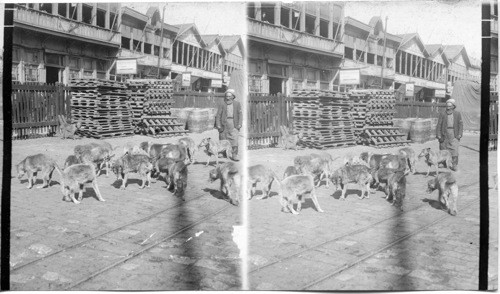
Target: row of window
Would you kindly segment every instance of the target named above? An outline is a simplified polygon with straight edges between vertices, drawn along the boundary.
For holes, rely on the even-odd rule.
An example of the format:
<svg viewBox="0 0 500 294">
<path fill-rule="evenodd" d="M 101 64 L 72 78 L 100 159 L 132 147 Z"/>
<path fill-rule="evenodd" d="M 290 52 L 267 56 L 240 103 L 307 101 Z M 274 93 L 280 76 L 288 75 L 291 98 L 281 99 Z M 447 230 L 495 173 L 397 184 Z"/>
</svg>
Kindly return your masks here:
<svg viewBox="0 0 500 294">
<path fill-rule="evenodd" d="M 435 81 L 440 81 L 445 73 L 445 65 L 405 52 L 399 51 L 396 55 L 396 72 L 405 75 L 412 77 L 416 77 L 428 80 Z"/>
<path fill-rule="evenodd" d="M 183 65 L 208 71 L 215 72 L 222 72 L 222 59 L 221 55 L 186 43 L 182 42 L 176 40 L 172 47 L 172 62 Z"/>
<path fill-rule="evenodd" d="M 295 80 L 301 81 L 302 80 L 315 81 L 319 80 L 327 83 L 331 80 L 332 76 L 332 72 L 329 70 L 324 70 L 308 68 L 293 66 L 290 67 L 285 65 L 273 64 L 269 64 L 267 74 L 278 77 L 287 78 L 291 77 Z M 249 73 L 254 74 L 261 75 L 265 73 L 262 70 L 261 63 L 258 61 L 249 61 Z"/>
<path fill-rule="evenodd" d="M 377 65 L 378 66 L 382 66 L 383 62 L 383 58 L 382 56 L 360 50 L 354 50 L 353 48 L 345 47 L 344 48 L 344 55 L 346 59 L 354 60 L 357 61 L 369 64 Z M 392 68 L 392 64 L 393 60 L 394 59 L 386 57 L 386 68 Z"/>
<path fill-rule="evenodd" d="M 127 38 L 122 36 L 121 39 L 121 47 L 135 52 L 138 52 L 151 55 L 158 56 L 160 55 L 160 46 L 158 46 L 133 39 Z M 168 58 L 168 53 L 169 49 L 167 48 L 162 48 L 162 58 Z"/>
<path fill-rule="evenodd" d="M 275 14 L 275 4 L 267 3 L 262 3 L 260 11 L 261 15 L 260 16 L 261 21 L 282 26 L 294 30 L 301 31 L 301 25 L 300 10 L 291 9 L 286 7 L 281 7 L 278 24 L 276 20 L 277 18 Z M 305 32 L 309 34 L 316 35 L 317 33 L 324 38 L 329 38 L 328 34 L 329 26 L 331 26 L 333 38 L 340 39 L 339 24 L 334 22 L 330 24 L 330 21 L 322 18 L 320 18 L 318 28 L 316 25 L 316 16 L 311 15 L 306 13 L 305 18 Z M 250 2 L 247 6 L 247 16 L 253 19 L 257 19 L 255 4 Z"/>
</svg>

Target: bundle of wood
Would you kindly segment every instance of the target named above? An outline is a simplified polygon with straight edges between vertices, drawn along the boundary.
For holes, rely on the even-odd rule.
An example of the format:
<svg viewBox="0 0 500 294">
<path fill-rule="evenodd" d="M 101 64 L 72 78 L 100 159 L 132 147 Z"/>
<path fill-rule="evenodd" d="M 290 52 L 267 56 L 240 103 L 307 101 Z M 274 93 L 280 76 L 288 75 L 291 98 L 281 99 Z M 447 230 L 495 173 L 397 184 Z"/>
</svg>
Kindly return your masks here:
<svg viewBox="0 0 500 294">
<path fill-rule="evenodd" d="M 395 97 L 393 91 L 383 90 L 353 90 L 349 92 L 351 104 L 351 112 L 354 122 L 356 139 L 358 144 L 373 145 L 380 147 L 403 145 L 409 143 L 404 134 L 400 132 L 397 128 L 393 126 L 393 119 L 395 112 Z"/>
<path fill-rule="evenodd" d="M 135 132 L 140 134 L 158 137 L 168 136 L 186 133 L 182 124 L 177 121 L 175 117 L 171 115 L 171 108 L 174 102 L 173 97 L 173 89 L 171 80 L 147 79 L 128 80 L 128 85 L 131 90 L 131 95 L 130 100 L 131 106 L 134 111 Z"/>
<path fill-rule="evenodd" d="M 132 115 L 128 102 L 129 94 L 126 84 L 120 82 L 97 79 L 74 79 L 70 81 L 71 93 L 71 115 L 74 122 L 79 122 L 81 126 L 78 133 L 85 137 L 102 138 L 128 136 L 133 134 Z"/>
<path fill-rule="evenodd" d="M 348 95 L 340 92 L 317 90 L 301 90 L 292 92 L 293 104 L 293 126 L 295 131 L 302 134 L 301 145 L 307 147 L 319 149 L 355 145 L 355 139 L 353 130 L 354 126 L 351 113 L 351 106 Z"/>
</svg>

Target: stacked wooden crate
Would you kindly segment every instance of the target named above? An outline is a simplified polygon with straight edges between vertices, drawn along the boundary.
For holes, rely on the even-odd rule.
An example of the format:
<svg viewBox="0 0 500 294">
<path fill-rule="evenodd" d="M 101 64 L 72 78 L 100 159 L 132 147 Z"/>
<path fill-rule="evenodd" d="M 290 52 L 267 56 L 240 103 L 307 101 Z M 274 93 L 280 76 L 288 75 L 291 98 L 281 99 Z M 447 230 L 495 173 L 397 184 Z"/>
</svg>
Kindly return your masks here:
<svg viewBox="0 0 500 294">
<path fill-rule="evenodd" d="M 300 90 L 292 92 L 293 106 L 293 124 L 295 133 L 302 133 L 302 137 L 301 144 L 307 147 L 320 149 L 354 145 L 356 140 L 353 131 L 354 125 L 350 110 L 351 106 L 348 97 L 345 93 L 319 90 Z"/>
<path fill-rule="evenodd" d="M 403 145 L 409 142 L 403 133 L 393 126 L 393 119 L 395 112 L 395 97 L 393 91 L 381 90 L 352 90 L 349 94 L 351 102 L 351 112 L 354 119 L 356 140 L 358 144 L 374 145 L 380 147 Z"/>
<path fill-rule="evenodd" d="M 128 136 L 133 134 L 132 115 L 128 102 L 129 92 L 125 83 L 118 82 L 99 79 L 73 79 L 70 81 L 71 93 L 71 115 L 74 122 L 81 122 L 81 127 L 78 134 L 88 137 L 99 138 L 108 138 L 113 137 Z"/>
<path fill-rule="evenodd" d="M 173 97 L 173 89 L 171 80 L 147 79 L 142 79 L 138 80 L 129 80 L 127 85 L 132 89 L 130 99 L 132 107 L 134 110 L 134 121 L 136 124 L 135 132 L 140 134 L 160 137 L 186 133 L 184 126 L 175 119 L 171 114 L 170 109 L 174 102 Z"/>
</svg>

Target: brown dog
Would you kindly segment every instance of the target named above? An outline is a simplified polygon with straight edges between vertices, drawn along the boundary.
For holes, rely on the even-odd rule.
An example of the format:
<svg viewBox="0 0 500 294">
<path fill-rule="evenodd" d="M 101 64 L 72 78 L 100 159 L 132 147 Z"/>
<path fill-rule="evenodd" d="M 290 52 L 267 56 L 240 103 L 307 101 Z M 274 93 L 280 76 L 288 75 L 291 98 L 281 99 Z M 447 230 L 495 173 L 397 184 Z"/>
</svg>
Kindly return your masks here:
<svg viewBox="0 0 500 294">
<path fill-rule="evenodd" d="M 428 167 L 426 177 L 428 176 L 431 168 L 434 164 L 436 171 L 436 175 L 440 174 L 439 173 L 439 169 L 438 166 L 440 162 L 446 164 L 446 167 L 449 168 L 453 166 L 451 153 L 447 150 L 434 151 L 429 148 L 424 148 L 419 155 L 418 158 L 425 158 L 425 162 L 427 163 Z"/>
<path fill-rule="evenodd" d="M 197 148 L 196 147 L 194 140 L 189 137 L 185 137 L 178 140 L 179 145 L 180 144 L 183 144 L 186 148 L 188 157 L 190 162 L 193 163 L 195 159 L 195 157 L 194 156 Z"/>
<path fill-rule="evenodd" d="M 101 145 L 93 143 L 89 144 L 75 146 L 74 150 L 74 154 L 78 160 L 82 163 L 91 164 L 96 168 L 96 174 L 99 175 L 104 163 L 105 167 L 113 156 L 111 153 L 112 151 L 106 146 Z M 106 169 L 106 175 L 108 175 L 108 171 Z"/>
<path fill-rule="evenodd" d="M 188 171 L 187 165 L 183 161 L 179 161 L 170 165 L 168 173 L 168 177 L 169 181 L 167 184 L 167 189 L 171 189 L 173 187 L 174 196 L 175 195 L 185 201 L 184 193 L 187 185 Z"/>
<path fill-rule="evenodd" d="M 72 165 L 62 171 L 57 167 L 55 168 L 59 173 L 61 177 L 61 190 L 64 196 L 63 200 L 67 201 L 68 197 L 76 204 L 79 204 L 82 199 L 83 195 L 83 189 L 84 185 L 91 182 L 95 191 L 97 197 L 99 201 L 105 201 L 102 197 L 99 190 L 97 183 L 95 169 L 93 165 L 87 164 L 75 164 L 77 165 Z M 76 200 L 74 194 L 78 192 L 79 194 Z"/>
<path fill-rule="evenodd" d="M 309 194 L 318 212 L 324 212 L 321 208 L 315 194 L 315 186 L 313 176 L 309 174 L 307 175 L 295 175 L 288 177 L 284 179 L 280 182 L 280 203 L 284 211 L 289 211 L 296 215 L 301 211 L 301 204 L 304 200 L 304 195 Z M 297 203 L 297 209 L 292 208 L 294 203 Z"/>
<path fill-rule="evenodd" d="M 360 159 L 366 162 L 366 163 L 369 167 L 371 171 L 375 171 L 379 169 L 380 168 L 380 164 L 382 160 L 389 156 L 393 155 L 391 154 L 374 154 L 370 152 L 364 152 L 360 154 Z"/>
<path fill-rule="evenodd" d="M 400 210 L 403 210 L 403 201 L 405 197 L 406 191 L 406 181 L 405 172 L 401 170 L 397 170 L 388 177 L 386 189 L 387 200 L 392 200 L 392 205 L 400 208 Z"/>
<path fill-rule="evenodd" d="M 166 144 L 168 145 L 164 145 L 163 149 L 161 149 L 160 156 L 158 157 L 165 158 L 170 158 L 177 162 L 177 161 L 181 161 L 185 162 L 188 157 L 187 147 L 183 144 Z"/>
<path fill-rule="evenodd" d="M 129 174 L 133 172 L 137 173 L 141 176 L 142 182 L 141 189 L 145 188 L 146 182 L 148 183 L 147 187 L 150 187 L 151 181 L 151 174 L 153 166 L 150 162 L 150 158 L 145 155 L 133 154 L 135 155 L 126 154 L 115 161 L 112 166 L 113 171 L 122 182 L 120 189 L 124 190 L 126 186 Z"/>
<path fill-rule="evenodd" d="M 327 178 L 326 184 L 327 188 L 329 186 L 328 179 L 330 168 L 330 161 L 317 155 L 317 154 L 306 156 L 299 156 L 295 157 L 294 162 L 294 166 L 299 173 L 300 174 L 310 174 L 314 177 L 317 182 L 316 187 L 319 187 L 323 178 Z"/>
<path fill-rule="evenodd" d="M 407 162 L 407 165 L 413 174 L 415 174 L 416 170 L 415 169 L 416 159 L 416 155 L 415 151 L 411 148 L 410 147 L 407 147 L 399 149 L 399 154 L 405 157 Z"/>
<path fill-rule="evenodd" d="M 240 178 L 239 166 L 232 162 L 227 162 L 216 166 L 216 168 L 209 171 L 209 180 L 212 182 L 220 178 L 220 191 L 228 198 L 230 203 L 237 206 L 239 203 L 240 195 L 239 186 L 240 182 Z"/>
<path fill-rule="evenodd" d="M 56 162 L 51 158 L 43 154 L 35 154 L 37 155 L 28 156 L 23 160 L 16 166 L 17 169 L 18 179 L 21 179 L 26 173 L 28 178 L 28 184 L 27 188 L 31 189 L 36 181 L 37 176 L 40 171 L 43 181 L 43 185 L 36 188 L 45 188 L 49 186 L 51 181 L 53 171 L 57 166 Z"/>
<path fill-rule="evenodd" d="M 163 173 L 166 175 L 163 177 L 167 184 L 168 184 L 169 176 L 169 168 L 177 162 L 174 159 L 170 158 L 160 158 L 155 161 L 153 165 L 155 173 L 158 173 L 158 177 L 159 176 Z"/>
<path fill-rule="evenodd" d="M 231 143 L 227 140 L 221 140 L 217 142 L 216 142 L 209 137 L 207 137 L 202 140 L 197 148 L 201 148 L 205 147 L 205 153 L 210 157 L 207 161 L 206 166 L 208 166 L 210 161 L 211 156 L 215 156 L 216 160 L 216 165 L 218 165 L 218 155 L 219 153 L 223 153 L 225 152 L 227 158 L 232 158 L 232 148 Z"/>
<path fill-rule="evenodd" d="M 440 204 L 444 204 L 449 214 L 454 216 L 457 214 L 458 186 L 456 180 L 454 176 L 451 172 L 443 172 L 445 173 L 438 174 L 435 178 L 428 181 L 428 187 L 427 192 L 430 193 L 437 189 L 439 192 L 439 199 Z"/>
<path fill-rule="evenodd" d="M 336 185 L 338 190 L 339 185 L 342 190 L 341 200 L 345 200 L 345 196 L 347 189 L 347 184 L 351 183 L 355 183 L 361 186 L 361 195 L 358 199 L 369 198 L 370 190 L 370 184 L 372 181 L 372 176 L 368 167 L 364 165 L 353 165 L 351 166 L 344 166 L 334 172 L 330 177 L 332 182 Z M 365 190 L 367 195 L 365 196 Z"/>
<path fill-rule="evenodd" d="M 261 182 L 263 186 L 263 192 L 262 196 L 258 198 L 259 200 L 265 198 L 269 197 L 269 193 L 274 180 L 279 181 L 279 179 L 275 173 L 270 169 L 262 165 L 255 165 L 248 168 L 248 199 L 251 199 L 255 193 L 257 182 Z"/>
<path fill-rule="evenodd" d="M 283 177 L 284 178 L 288 177 L 292 175 L 298 175 L 299 173 L 295 167 L 293 166 L 288 166 L 285 170 Z"/>
</svg>

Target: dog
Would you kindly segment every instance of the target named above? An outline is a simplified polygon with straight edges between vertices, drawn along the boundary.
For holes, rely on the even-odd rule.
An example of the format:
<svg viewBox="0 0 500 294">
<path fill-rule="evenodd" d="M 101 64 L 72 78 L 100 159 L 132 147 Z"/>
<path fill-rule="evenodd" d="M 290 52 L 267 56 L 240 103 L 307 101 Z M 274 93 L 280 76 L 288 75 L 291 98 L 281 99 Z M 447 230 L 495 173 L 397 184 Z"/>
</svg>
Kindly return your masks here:
<svg viewBox="0 0 500 294">
<path fill-rule="evenodd" d="M 428 166 L 426 177 L 429 175 L 431 167 L 434 165 L 436 170 L 436 177 L 439 173 L 439 169 L 438 167 L 439 163 L 443 163 L 446 164 L 446 167 L 449 168 L 453 166 L 452 161 L 452 157 L 451 153 L 447 150 L 441 150 L 437 152 L 432 150 L 430 149 L 432 148 L 424 148 L 419 155 L 418 158 L 425 158 L 425 161 Z"/>
<path fill-rule="evenodd" d="M 315 154 L 307 156 L 299 156 L 295 157 L 294 162 L 294 166 L 299 173 L 300 174 L 312 174 L 317 182 L 316 187 L 320 186 L 322 180 L 326 177 L 327 181 L 326 182 L 326 186 L 329 187 L 328 179 L 330 171 L 330 162 L 327 158 L 323 158 Z"/>
<path fill-rule="evenodd" d="M 389 177 L 397 171 L 399 171 L 396 169 L 382 167 L 384 168 L 379 168 L 378 170 L 371 172 L 372 178 L 373 187 L 377 188 L 379 187 L 381 183 L 385 183 L 387 188 L 387 184 Z"/>
<path fill-rule="evenodd" d="M 227 158 L 232 158 L 232 148 L 231 143 L 227 140 L 221 140 L 217 142 L 216 142 L 209 137 L 207 137 L 202 140 L 197 148 L 201 148 L 205 147 L 205 153 L 210 157 L 207 161 L 206 166 L 208 166 L 210 161 L 211 156 L 215 156 L 216 160 L 216 165 L 218 165 L 218 154 L 221 153 L 225 152 Z"/>
<path fill-rule="evenodd" d="M 43 185 L 36 188 L 45 188 L 49 186 L 52 178 L 53 171 L 57 167 L 57 163 L 51 158 L 43 154 L 35 154 L 37 155 L 28 156 L 18 164 L 16 166 L 18 179 L 21 179 L 26 173 L 28 178 L 28 184 L 27 188 L 31 189 L 36 181 L 39 172 L 40 172 L 43 180 Z"/>
<path fill-rule="evenodd" d="M 175 161 L 181 161 L 185 162 L 188 157 L 187 147 L 183 144 L 166 144 L 161 151 L 159 157 L 162 158 L 171 158 Z"/>
<path fill-rule="evenodd" d="M 447 212 L 454 217 L 457 213 L 458 189 L 458 185 L 456 180 L 454 176 L 451 172 L 443 172 L 445 173 L 438 174 L 435 178 L 428 181 L 428 187 L 427 191 L 430 195 L 436 188 L 439 192 L 439 199 L 440 204 L 444 204 L 447 209 Z"/>
<path fill-rule="evenodd" d="M 278 181 L 280 188 L 280 196 L 279 200 L 282 207 L 282 210 L 286 212 L 290 211 L 293 215 L 298 215 L 301 210 L 302 203 L 304 199 L 305 194 L 309 194 L 314 204 L 317 211 L 321 213 L 324 212 L 321 208 L 315 194 L 315 186 L 313 177 L 309 174 L 305 175 L 293 175 L 288 177 L 284 179 L 280 182 Z M 297 203 L 297 209 L 292 208 L 294 203 Z"/>
<path fill-rule="evenodd" d="M 393 155 L 391 154 L 374 154 L 371 152 L 364 152 L 360 154 L 359 158 L 365 162 L 372 172 L 377 170 L 381 167 L 380 166 L 381 161 L 387 157 Z"/>
<path fill-rule="evenodd" d="M 345 200 L 345 196 L 347 189 L 347 184 L 351 183 L 355 183 L 361 186 L 361 196 L 359 196 L 359 199 L 369 198 L 370 190 L 370 184 L 372 181 L 372 176 L 368 167 L 364 165 L 353 165 L 351 166 L 343 166 L 335 171 L 330 175 L 331 181 L 335 184 L 337 189 L 340 187 L 342 190 L 341 200 Z M 365 191 L 367 195 L 365 196 Z"/>
<path fill-rule="evenodd" d="M 187 150 L 187 154 L 190 162 L 193 163 L 195 159 L 194 154 L 195 156 L 196 148 L 197 150 L 194 140 L 189 137 L 184 137 L 178 140 L 179 145 L 180 144 L 182 144 L 185 146 Z"/>
<path fill-rule="evenodd" d="M 62 139 L 70 138 L 74 140 L 76 131 L 80 129 L 82 125 L 81 122 L 75 123 L 77 124 L 68 123 L 63 115 L 58 115 L 58 120 L 59 118 L 60 125 L 59 129 L 61 136 Z"/>
<path fill-rule="evenodd" d="M 407 168 L 407 159 L 404 155 L 398 154 L 399 155 L 394 155 L 390 154 L 392 155 L 388 155 L 381 159 L 380 163 L 379 164 L 379 168 L 383 168 L 396 169 L 402 170 L 406 172 Z"/>
<path fill-rule="evenodd" d="M 281 147 L 285 150 L 290 149 L 297 150 L 298 144 L 299 141 L 303 138 L 303 134 L 302 133 L 294 134 L 290 134 L 288 128 L 285 126 L 280 126 L 281 135 L 280 139 L 280 143 Z"/>
<path fill-rule="evenodd" d="M 177 162 L 174 159 L 170 158 L 160 158 L 155 161 L 153 166 L 155 171 L 158 175 L 159 176 L 163 173 L 165 174 L 164 178 L 167 184 L 168 184 L 169 176 L 169 168 Z"/>
<path fill-rule="evenodd" d="M 398 150 L 399 154 L 405 157 L 407 162 L 407 165 L 413 174 L 415 174 L 416 170 L 415 168 L 416 160 L 416 155 L 415 151 L 411 148 L 410 147 L 406 147 Z"/>
<path fill-rule="evenodd" d="M 74 155 L 69 155 L 65 161 L 64 165 L 64 169 L 66 169 L 68 167 L 76 164 L 80 164 L 82 162 Z"/>
<path fill-rule="evenodd" d="M 63 194 L 63 200 L 67 201 L 69 197 L 75 204 L 79 204 L 81 202 L 83 195 L 83 188 L 85 184 L 91 182 L 97 197 L 99 201 L 105 201 L 102 196 L 99 190 L 96 179 L 97 177 L 94 166 L 89 164 L 76 164 L 68 167 L 62 171 L 57 167 L 55 168 L 59 173 L 61 177 L 61 190 Z M 75 200 L 74 194 L 78 192 L 79 196 Z"/>
<path fill-rule="evenodd" d="M 169 181 L 167 184 L 167 190 L 173 188 L 174 195 L 175 195 L 185 201 L 184 193 L 187 185 L 188 171 L 187 165 L 182 161 L 178 161 L 170 165 L 168 173 L 168 177 Z"/>
<path fill-rule="evenodd" d="M 348 155 L 344 157 L 343 161 L 344 165 L 366 165 L 367 163 L 358 156 Z"/>
<path fill-rule="evenodd" d="M 240 205 L 239 204 L 239 195 L 240 195 L 238 187 L 240 183 L 240 174 L 239 167 L 235 163 L 231 162 L 227 162 L 216 166 L 217 167 L 209 171 L 209 181 L 213 182 L 218 179 L 220 179 L 220 191 L 228 198 L 230 203 L 236 206 Z"/>
<path fill-rule="evenodd" d="M 402 212 L 403 208 L 403 201 L 405 197 L 406 191 L 406 177 L 405 172 L 401 170 L 398 170 L 393 173 L 392 172 L 387 180 L 386 191 L 386 200 L 392 200 L 392 205 L 399 207 Z"/>
<path fill-rule="evenodd" d="M 106 176 L 108 176 L 110 168 L 110 159 L 115 155 L 111 154 L 115 151 L 114 150 L 112 146 L 109 142 L 103 141 L 95 141 L 97 142 L 92 142 L 88 144 L 95 147 L 100 147 L 105 150 L 107 150 L 109 155 L 106 159 L 101 162 L 99 168 L 99 173 L 105 166 L 106 168 Z"/>
<path fill-rule="evenodd" d="M 283 173 L 283 178 L 290 177 L 288 176 L 294 175 L 298 175 L 299 173 L 295 167 L 293 166 L 288 166 L 285 170 L 284 175 Z"/>
<path fill-rule="evenodd" d="M 279 181 L 279 179 L 275 173 L 270 169 L 262 165 L 255 165 L 248 168 L 248 201 L 252 198 L 255 193 L 257 182 L 261 182 L 263 186 L 262 191 L 263 189 L 263 195 L 257 199 L 268 198 L 272 184 L 274 180 Z"/>
<path fill-rule="evenodd" d="M 111 154 L 112 150 L 109 147 L 94 143 L 83 145 L 79 145 L 75 146 L 74 150 L 74 154 L 81 163 L 85 163 L 90 164 L 94 166 L 96 170 L 96 174 L 99 175 L 101 170 L 103 166 L 108 166 L 108 163 L 114 155 Z M 108 169 L 106 169 L 106 174 L 108 177 Z"/>
<path fill-rule="evenodd" d="M 139 148 L 145 152 L 152 160 L 154 160 L 161 156 L 161 154 L 162 150 L 168 146 L 175 145 L 170 143 L 166 144 L 160 144 L 149 142 L 144 142 L 140 143 Z"/>
<path fill-rule="evenodd" d="M 138 155 L 140 154 L 132 155 L 127 153 L 113 163 L 112 168 L 113 172 L 117 175 L 117 178 L 122 180 L 122 184 L 120 189 L 124 190 L 126 186 L 129 174 L 133 172 L 139 174 L 142 180 L 142 184 L 140 187 L 142 190 L 145 186 L 147 181 L 148 184 L 147 186 L 149 189 L 151 182 L 151 176 L 153 165 L 150 161 L 149 157 L 145 155 Z"/>
</svg>

